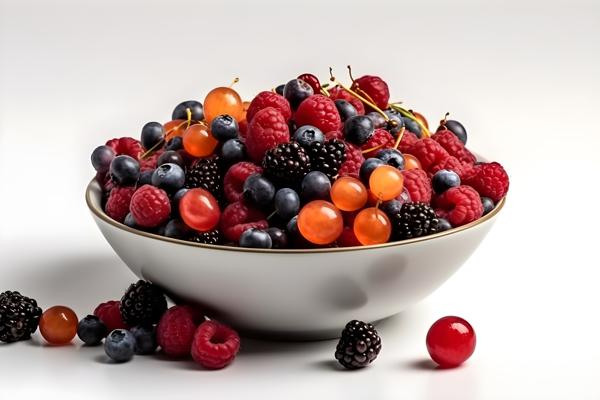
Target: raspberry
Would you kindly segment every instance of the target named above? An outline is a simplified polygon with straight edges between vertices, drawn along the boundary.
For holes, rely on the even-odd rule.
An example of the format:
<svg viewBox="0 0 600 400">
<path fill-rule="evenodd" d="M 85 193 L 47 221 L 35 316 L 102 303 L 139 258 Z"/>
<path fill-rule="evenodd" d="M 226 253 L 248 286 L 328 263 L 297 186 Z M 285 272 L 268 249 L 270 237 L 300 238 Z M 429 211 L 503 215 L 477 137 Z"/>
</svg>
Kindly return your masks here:
<svg viewBox="0 0 600 400">
<path fill-rule="evenodd" d="M 413 145 L 419 140 L 417 136 L 413 133 L 407 130 L 404 131 L 404 132 L 398 148 L 402 153 L 410 153 L 410 151 Z"/>
<path fill-rule="evenodd" d="M 365 75 L 353 81 L 351 89 L 358 92 L 359 94 L 366 93 L 367 97 L 378 107 L 383 110 L 387 109 L 390 96 L 389 89 L 387 83 L 377 76 Z M 369 106 L 364 108 L 370 108 Z"/>
<path fill-rule="evenodd" d="M 329 140 L 337 139 L 338 140 L 344 140 L 344 136 L 343 132 L 339 130 L 334 130 L 336 131 L 332 131 L 325 134 L 326 139 Z"/>
<path fill-rule="evenodd" d="M 444 169 L 453 171 L 458 174 L 462 181 L 463 175 L 472 169 L 472 166 L 469 164 L 462 163 L 455 157 L 451 156 L 430 167 L 428 171 L 430 178 L 437 172 Z"/>
<path fill-rule="evenodd" d="M 343 230 L 341 235 L 337 240 L 338 245 L 341 247 L 346 247 L 361 246 L 361 244 L 358 240 L 353 230 L 352 226 L 345 226 Z"/>
<path fill-rule="evenodd" d="M 185 306 L 174 306 L 166 311 L 161 318 L 156 328 L 157 341 L 166 355 L 176 358 L 187 356 L 190 352 L 196 327 L 192 313 L 189 307 Z"/>
<path fill-rule="evenodd" d="M 431 138 L 425 138 L 417 141 L 410 149 L 409 153 L 415 156 L 420 162 L 423 169 L 427 172 L 434 165 L 439 163 L 449 157 L 448 153 L 441 145 Z"/>
<path fill-rule="evenodd" d="M 309 73 L 305 73 L 296 78 L 302 80 L 311 86 L 315 94 L 320 93 L 321 89 L 321 85 L 319 79 L 314 75 Z"/>
<path fill-rule="evenodd" d="M 468 163 L 472 164 L 476 161 L 476 157 L 469 151 L 455 134 L 448 130 L 443 130 L 438 132 L 430 137 L 437 142 L 452 156 L 456 157 L 460 161 L 464 163 Z"/>
<path fill-rule="evenodd" d="M 240 162 L 231 166 L 224 177 L 224 193 L 227 200 L 231 203 L 237 202 L 242 200 L 244 183 L 249 176 L 258 173 L 262 173 L 263 169 L 259 166 L 250 162 Z"/>
<path fill-rule="evenodd" d="M 383 129 L 375 129 L 373 134 L 367 142 L 362 145 L 362 151 L 376 148 L 378 149 L 368 153 L 371 157 L 375 154 L 380 150 L 386 148 L 391 148 L 395 145 L 395 140 L 389 132 Z"/>
<path fill-rule="evenodd" d="M 142 160 L 140 160 L 140 170 L 141 172 L 154 170 L 157 166 L 158 158 L 161 156 L 164 151 L 160 149 L 151 155 L 146 158 Z"/>
<path fill-rule="evenodd" d="M 311 125 L 317 127 L 323 132 L 328 132 L 338 130 L 340 130 L 342 125 L 341 118 L 333 100 L 320 94 L 316 94 L 305 99 L 299 106 L 294 116 L 294 119 L 297 126 Z"/>
<path fill-rule="evenodd" d="M 436 214 L 441 216 L 447 213 L 445 217 L 455 227 L 467 224 L 480 218 L 483 213 L 483 206 L 479 194 L 470 186 L 462 185 L 457 187 L 451 188 L 435 199 L 436 208 L 440 209 L 439 214 L 436 209 Z"/>
<path fill-rule="evenodd" d="M 346 160 L 341 166 L 338 172 L 338 176 L 351 176 L 355 177 L 359 179 L 359 174 L 360 168 L 365 159 L 360 148 L 352 144 L 346 142 Z"/>
<path fill-rule="evenodd" d="M 496 162 L 477 165 L 475 166 L 472 174 L 464 180 L 464 184 L 469 185 L 472 187 L 482 196 L 491 198 L 496 203 L 506 195 L 509 187 L 509 178 L 502 165 Z"/>
<path fill-rule="evenodd" d="M 340 99 L 347 101 L 354 106 L 359 116 L 365 114 L 365 109 L 363 103 L 357 98 L 344 89 L 338 86 L 335 87 L 329 90 L 330 99 L 334 101 Z"/>
<path fill-rule="evenodd" d="M 402 174 L 404 178 L 404 186 L 409 193 L 412 202 L 430 203 L 432 195 L 432 188 L 431 181 L 425 171 L 421 169 L 402 170 Z"/>
<path fill-rule="evenodd" d="M 272 107 L 267 107 L 257 112 L 249 124 L 246 139 L 246 146 L 248 154 L 253 161 L 260 163 L 262 160 L 266 151 L 282 143 L 287 143 L 290 141 L 289 128 L 285 118 L 278 110 Z"/>
<path fill-rule="evenodd" d="M 120 311 L 120 301 L 113 301 L 115 300 L 102 303 L 96 307 L 93 314 L 101 320 L 106 326 L 109 332 L 116 329 L 127 329 L 126 325 L 123 321 Z"/>
<path fill-rule="evenodd" d="M 222 369 L 233 361 L 240 348 L 240 338 L 238 334 L 229 327 L 212 320 L 206 321 L 199 325 L 194 335 L 191 353 L 194 360 L 207 369 Z"/>
<path fill-rule="evenodd" d="M 144 185 L 133 194 L 130 205 L 130 211 L 136 222 L 139 226 L 148 228 L 155 227 L 166 221 L 171 213 L 171 206 L 169 198 L 165 191 L 150 185 Z"/>
<path fill-rule="evenodd" d="M 117 138 L 107 141 L 105 145 L 115 150 L 116 156 L 121 155 L 127 155 L 132 157 L 137 160 L 138 160 L 143 151 L 142 146 L 139 141 L 133 138 L 129 137 L 124 137 L 120 138 Z"/>
<path fill-rule="evenodd" d="M 249 123 L 259 111 L 268 107 L 272 107 L 278 110 L 287 121 L 291 118 L 292 114 L 291 108 L 289 103 L 282 95 L 268 91 L 261 92 L 253 99 L 248 107 L 246 115 L 246 119 Z"/>
<path fill-rule="evenodd" d="M 237 242 L 244 231 L 250 228 L 266 229 L 268 226 L 264 213 L 247 205 L 243 201 L 238 201 L 227 206 L 221 215 L 220 228 L 226 238 L 229 240 Z"/>
<path fill-rule="evenodd" d="M 131 199 L 135 191 L 135 187 L 114 187 L 111 191 L 105 206 L 105 210 L 106 214 L 115 220 L 122 223 L 129 212 Z"/>
</svg>

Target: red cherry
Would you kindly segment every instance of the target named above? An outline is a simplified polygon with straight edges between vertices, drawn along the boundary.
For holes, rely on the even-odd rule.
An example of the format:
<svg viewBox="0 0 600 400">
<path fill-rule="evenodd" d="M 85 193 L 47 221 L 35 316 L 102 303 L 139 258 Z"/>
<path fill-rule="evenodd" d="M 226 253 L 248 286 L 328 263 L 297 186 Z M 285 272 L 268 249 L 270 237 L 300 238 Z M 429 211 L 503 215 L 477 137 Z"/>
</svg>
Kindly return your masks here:
<svg viewBox="0 0 600 400">
<path fill-rule="evenodd" d="M 465 320 L 459 317 L 453 316 L 447 316 L 438 320 L 432 325 L 427 334 L 426 343 L 428 351 L 432 359 L 443 368 L 448 368 L 455 367 L 463 363 L 473 354 L 476 343 L 476 335 L 471 325 Z"/>
<path fill-rule="evenodd" d="M 211 231 L 218 223 L 220 218 L 220 209 L 217 201 L 211 193 L 201 188 L 196 188 L 188 191 L 181 199 L 179 205 L 180 214 L 184 222 L 191 228 L 201 232 Z"/>
</svg>

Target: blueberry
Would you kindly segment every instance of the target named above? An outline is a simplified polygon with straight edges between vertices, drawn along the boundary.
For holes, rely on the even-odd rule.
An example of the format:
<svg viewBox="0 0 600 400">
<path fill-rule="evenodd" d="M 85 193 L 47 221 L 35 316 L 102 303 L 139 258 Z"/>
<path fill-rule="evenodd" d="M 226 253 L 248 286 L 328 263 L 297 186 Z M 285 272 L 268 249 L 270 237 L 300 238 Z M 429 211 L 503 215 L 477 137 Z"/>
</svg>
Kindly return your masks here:
<svg viewBox="0 0 600 400">
<path fill-rule="evenodd" d="M 268 233 L 263 230 L 258 229 L 254 228 L 250 228 L 243 232 L 239 239 L 239 243 L 241 247 L 255 248 L 266 248 L 268 249 L 272 247 L 272 241 L 271 237 Z"/>
<path fill-rule="evenodd" d="M 187 111 L 185 110 L 190 109 L 191 113 L 191 119 L 197 121 L 203 121 L 204 117 L 203 105 L 198 101 L 188 100 L 190 101 L 185 101 L 177 105 L 173 111 L 172 116 L 172 120 L 180 119 L 181 120 L 187 120 L 188 118 Z"/>
<path fill-rule="evenodd" d="M 383 128 L 386 126 L 387 122 L 385 118 L 378 112 L 373 111 L 366 114 L 367 117 L 370 118 L 373 123 L 375 129 Z"/>
<path fill-rule="evenodd" d="M 238 162 L 242 161 L 246 159 L 246 149 L 245 145 L 241 140 L 237 139 L 230 139 L 224 143 L 221 149 L 221 153 L 223 161 L 227 164 L 234 164 Z"/>
<path fill-rule="evenodd" d="M 324 199 L 326 200 L 330 198 L 331 183 L 327 175 L 319 171 L 312 171 L 307 174 L 303 179 L 301 185 L 301 192 L 303 200 L 307 200 Z"/>
<path fill-rule="evenodd" d="M 467 140 L 467 134 L 466 130 L 463 125 L 459 122 L 455 120 L 446 120 L 443 125 L 438 128 L 438 131 L 443 130 L 443 126 L 448 130 L 449 130 L 456 135 L 463 144 L 466 144 Z"/>
<path fill-rule="evenodd" d="M 134 228 L 135 228 L 137 224 L 132 214 L 130 213 L 128 213 L 125 218 L 124 220 L 124 224 L 129 227 Z"/>
<path fill-rule="evenodd" d="M 142 171 L 138 179 L 138 186 L 140 187 L 146 184 L 152 184 L 152 176 L 154 172 L 154 170 L 145 170 L 147 171 Z"/>
<path fill-rule="evenodd" d="M 275 194 L 275 186 L 261 174 L 253 174 L 247 178 L 243 186 L 243 194 L 245 198 L 260 207 L 268 207 L 273 201 Z"/>
<path fill-rule="evenodd" d="M 483 215 L 485 215 L 492 211 L 493 210 L 495 206 L 494 202 L 491 198 L 487 197 L 481 197 L 481 201 L 483 206 Z"/>
<path fill-rule="evenodd" d="M 173 201 L 174 205 L 178 208 L 180 200 L 189 190 L 188 188 L 180 188 L 173 196 Z"/>
<path fill-rule="evenodd" d="M 284 219 L 287 220 L 298 214 L 300 206 L 300 200 L 299 196 L 295 190 L 288 188 L 283 188 L 278 190 L 275 196 L 275 209 L 279 215 Z"/>
<path fill-rule="evenodd" d="M 446 231 L 450 229 L 452 229 L 452 227 L 449 221 L 443 218 L 438 218 L 438 220 L 437 231 L 440 232 Z"/>
<path fill-rule="evenodd" d="M 98 147 L 91 153 L 91 162 L 94 168 L 97 172 L 104 173 L 108 172 L 110 168 L 111 163 L 115 157 L 115 153 L 113 149 L 107 146 L 103 145 Z"/>
<path fill-rule="evenodd" d="M 191 230 L 183 221 L 176 219 L 172 219 L 165 225 L 164 236 L 177 239 L 185 239 L 190 236 Z"/>
<path fill-rule="evenodd" d="M 144 149 L 148 150 L 152 148 L 160 142 L 164 137 L 165 133 L 164 126 L 158 122 L 148 122 L 143 126 L 141 134 L 141 143 Z"/>
<path fill-rule="evenodd" d="M 130 360 L 134 356 L 136 344 L 136 340 L 132 333 L 124 329 L 115 329 L 106 338 L 104 348 L 107 355 L 115 362 L 125 362 Z"/>
<path fill-rule="evenodd" d="M 177 136 L 167 142 L 165 146 L 165 150 L 167 151 L 171 150 L 175 150 L 174 151 L 183 149 L 183 140 L 181 136 Z"/>
<path fill-rule="evenodd" d="M 275 88 L 275 92 L 280 95 L 283 96 L 285 85 L 286 84 L 280 84 Z"/>
<path fill-rule="evenodd" d="M 119 185 L 126 186 L 135 184 L 138 180 L 140 173 L 140 166 L 138 161 L 131 157 L 126 155 L 121 155 L 114 158 L 110 165 L 110 170 L 111 178 Z"/>
<path fill-rule="evenodd" d="M 432 186 L 434 191 L 438 194 L 440 194 L 453 187 L 459 186 L 461 183 L 460 177 L 453 171 L 444 169 L 436 172 L 432 178 Z"/>
<path fill-rule="evenodd" d="M 152 185 L 153 185 L 162 189 L 169 193 L 174 193 L 183 187 L 185 183 L 185 174 L 183 170 L 179 165 L 171 163 L 165 163 L 167 164 L 160 165 L 154 172 L 152 176 Z"/>
<path fill-rule="evenodd" d="M 299 232 L 297 224 L 298 217 L 297 215 L 293 217 L 292 217 L 286 225 L 286 229 L 287 233 L 291 236 L 296 236 L 300 233 Z"/>
<path fill-rule="evenodd" d="M 401 115 L 391 110 L 386 110 L 385 113 L 389 119 L 386 123 L 386 128 L 392 135 L 396 136 L 399 132 L 405 125 L 404 121 Z"/>
<path fill-rule="evenodd" d="M 386 164 L 394 167 L 400 170 L 404 169 L 404 158 L 398 150 L 394 149 L 383 149 L 376 154 L 376 158 L 380 159 Z"/>
<path fill-rule="evenodd" d="M 346 121 L 349 118 L 358 115 L 358 113 L 356 109 L 351 103 L 347 101 L 342 99 L 337 99 L 339 100 L 335 100 L 335 105 L 340 116 L 342 121 Z"/>
<path fill-rule="evenodd" d="M 223 142 L 228 140 L 237 138 L 239 134 L 239 127 L 237 122 L 234 118 L 229 115 L 220 115 L 211 122 L 210 129 L 213 137 L 219 141 Z"/>
<path fill-rule="evenodd" d="M 389 201 L 383 202 L 380 209 L 390 217 L 399 214 L 403 204 L 404 203 L 398 200 L 394 199 Z"/>
<path fill-rule="evenodd" d="M 378 167 L 385 164 L 381 159 L 377 158 L 368 158 L 362 164 L 359 172 L 361 180 L 366 183 L 368 182 L 371 175 L 374 170 Z"/>
<path fill-rule="evenodd" d="M 100 344 L 104 338 L 108 334 L 108 330 L 105 324 L 97 317 L 93 315 L 88 315 L 79 322 L 77 332 L 78 337 L 88 346 L 95 346 Z"/>
<path fill-rule="evenodd" d="M 138 326 L 129 330 L 135 339 L 135 354 L 140 355 L 149 355 L 155 353 L 157 346 L 157 342 L 156 335 L 154 327 L 148 326 Z"/>
<path fill-rule="evenodd" d="M 402 119 L 407 130 L 415 134 L 418 138 L 422 138 L 422 134 L 421 129 L 418 123 L 411 119 L 407 117 L 402 117 Z"/>
<path fill-rule="evenodd" d="M 307 83 L 300 79 L 293 79 L 286 84 L 283 91 L 283 95 L 288 101 L 292 109 L 297 109 L 301 102 L 314 94 L 313 88 Z"/>
<path fill-rule="evenodd" d="M 288 243 L 287 234 L 282 230 L 278 228 L 274 227 L 269 227 L 266 231 L 271 238 L 272 242 L 272 248 L 277 249 L 288 248 Z"/>
<path fill-rule="evenodd" d="M 352 143 L 357 145 L 361 145 L 365 143 L 372 135 L 374 131 L 374 125 L 372 121 L 369 117 L 363 115 L 359 115 L 350 118 L 344 122 L 344 134 L 346 139 Z"/>
<path fill-rule="evenodd" d="M 325 139 L 325 135 L 323 133 L 320 129 L 310 125 L 304 125 L 299 128 L 294 132 L 293 139 L 300 144 L 301 147 L 307 148 L 314 142 L 324 143 Z"/>
<path fill-rule="evenodd" d="M 176 164 L 181 167 L 183 168 L 184 166 L 184 160 L 180 153 L 178 151 L 172 150 L 168 150 L 161 154 L 157 160 L 157 166 L 161 166 L 161 165 L 169 163 Z"/>
</svg>

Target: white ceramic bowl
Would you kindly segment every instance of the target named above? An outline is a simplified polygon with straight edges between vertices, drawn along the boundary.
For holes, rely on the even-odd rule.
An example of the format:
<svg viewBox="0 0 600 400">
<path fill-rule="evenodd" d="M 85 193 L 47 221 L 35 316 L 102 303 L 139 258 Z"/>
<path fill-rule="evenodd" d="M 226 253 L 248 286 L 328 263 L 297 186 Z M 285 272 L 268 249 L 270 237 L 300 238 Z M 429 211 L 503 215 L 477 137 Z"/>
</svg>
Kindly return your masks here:
<svg viewBox="0 0 600 400">
<path fill-rule="evenodd" d="M 86 200 L 95 221 L 108 242 L 136 276 L 159 284 L 175 302 L 189 302 L 204 307 L 210 315 L 248 334 L 291 339 L 320 339 L 337 337 L 346 323 L 353 319 L 375 322 L 401 312 L 430 294 L 448 279 L 472 254 L 492 226 L 505 201 L 501 201 L 491 213 L 470 224 L 426 237 L 372 246 L 306 250 L 263 250 L 198 244 L 135 230 L 113 220 L 104 213 L 101 206 L 101 188 L 95 180 L 87 187 Z"/>
</svg>

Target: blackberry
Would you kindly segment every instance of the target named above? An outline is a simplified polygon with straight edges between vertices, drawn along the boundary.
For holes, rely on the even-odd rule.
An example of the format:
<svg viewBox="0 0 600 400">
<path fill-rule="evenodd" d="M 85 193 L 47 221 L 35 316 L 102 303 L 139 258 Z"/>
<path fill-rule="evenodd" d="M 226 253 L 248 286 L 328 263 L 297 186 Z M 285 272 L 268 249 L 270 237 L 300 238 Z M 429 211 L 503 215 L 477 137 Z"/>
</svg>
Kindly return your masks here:
<svg viewBox="0 0 600 400">
<path fill-rule="evenodd" d="M 336 348 L 335 357 L 341 365 L 348 369 L 355 369 L 362 368 L 367 366 L 376 359 L 381 349 L 381 340 L 372 324 L 356 320 L 352 320 L 345 327 Z"/>
<path fill-rule="evenodd" d="M 222 239 L 221 232 L 217 229 L 211 231 L 205 232 L 196 232 L 188 238 L 188 240 L 196 243 L 209 244 L 215 245 L 220 244 Z"/>
<path fill-rule="evenodd" d="M 219 198 L 222 190 L 222 184 L 223 178 L 220 167 L 219 162 L 216 158 L 209 159 L 199 159 L 187 170 L 186 177 L 185 187 L 190 189 L 193 188 L 202 188 L 207 190 L 217 198 Z"/>
<path fill-rule="evenodd" d="M 341 140 L 333 139 L 324 143 L 314 142 L 310 145 L 308 152 L 312 162 L 312 170 L 320 171 L 326 174 L 331 181 L 338 173 L 339 169 L 346 158 L 346 152 L 344 143 Z"/>
<path fill-rule="evenodd" d="M 0 294 L 0 342 L 5 342 L 9 343 L 29 339 L 32 333 L 36 331 L 42 311 L 38 306 L 36 300 L 23 296 L 18 291 L 7 291 Z"/>
<path fill-rule="evenodd" d="M 422 203 L 408 202 L 403 204 L 399 211 L 388 215 L 392 224 L 393 235 L 395 240 L 409 239 L 432 234 L 438 231 L 438 220 L 434 211 L 429 205 Z"/>
<path fill-rule="evenodd" d="M 276 181 L 280 183 L 285 183 L 294 184 L 299 182 L 311 169 L 311 165 L 310 158 L 302 147 L 296 142 L 281 144 L 267 151 L 263 160 L 263 167 L 268 175 L 272 177 Z"/>
<path fill-rule="evenodd" d="M 129 326 L 144 325 L 149 325 L 157 323 L 162 315 L 167 310 L 167 304 L 166 299 L 161 289 L 149 282 L 140 279 L 137 283 L 130 285 L 121 300 L 120 310 L 123 321 Z"/>
</svg>

